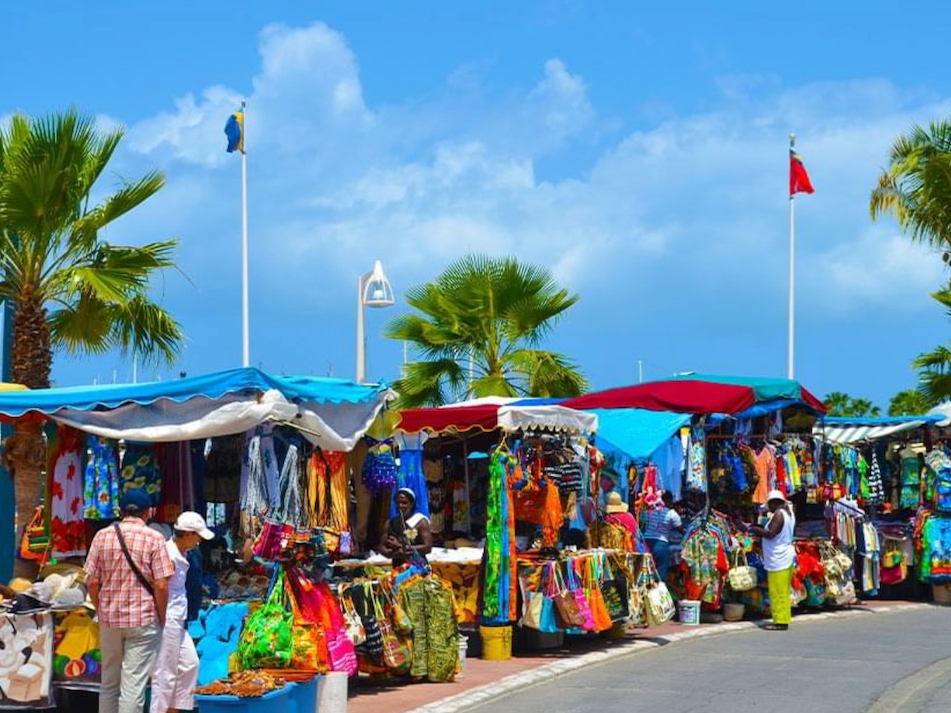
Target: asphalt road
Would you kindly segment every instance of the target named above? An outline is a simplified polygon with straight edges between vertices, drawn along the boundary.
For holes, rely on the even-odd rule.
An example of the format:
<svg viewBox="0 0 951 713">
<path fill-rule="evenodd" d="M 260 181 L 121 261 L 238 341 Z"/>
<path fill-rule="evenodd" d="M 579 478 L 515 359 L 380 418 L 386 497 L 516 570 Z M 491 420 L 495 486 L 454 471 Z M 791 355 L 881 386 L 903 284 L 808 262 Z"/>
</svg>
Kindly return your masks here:
<svg viewBox="0 0 951 713">
<path fill-rule="evenodd" d="M 476 711 L 516 711 L 520 713 L 747 713 L 946 713 L 951 710 L 951 608 L 934 608 L 810 622 L 796 618 L 788 632 L 755 630 L 685 641 L 589 668 L 486 704 Z"/>
</svg>

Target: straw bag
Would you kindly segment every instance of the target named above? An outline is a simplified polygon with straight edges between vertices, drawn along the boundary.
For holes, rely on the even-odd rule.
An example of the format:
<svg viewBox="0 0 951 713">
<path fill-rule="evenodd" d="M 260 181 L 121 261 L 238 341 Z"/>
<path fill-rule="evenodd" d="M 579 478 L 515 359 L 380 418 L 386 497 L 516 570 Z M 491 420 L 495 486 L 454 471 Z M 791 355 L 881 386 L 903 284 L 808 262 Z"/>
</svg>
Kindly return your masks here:
<svg viewBox="0 0 951 713">
<path fill-rule="evenodd" d="M 756 568 L 749 565 L 745 551 L 738 547 L 734 555 L 733 567 L 729 570 L 728 579 L 731 589 L 736 592 L 744 592 L 756 588 L 758 581 L 758 574 Z"/>
</svg>

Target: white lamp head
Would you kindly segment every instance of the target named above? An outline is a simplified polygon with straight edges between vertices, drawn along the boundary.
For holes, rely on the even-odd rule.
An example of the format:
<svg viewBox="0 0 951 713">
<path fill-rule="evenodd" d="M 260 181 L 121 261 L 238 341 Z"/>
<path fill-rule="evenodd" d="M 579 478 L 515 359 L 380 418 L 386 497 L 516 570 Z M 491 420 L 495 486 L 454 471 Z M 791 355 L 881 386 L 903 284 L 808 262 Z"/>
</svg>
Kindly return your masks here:
<svg viewBox="0 0 951 713">
<path fill-rule="evenodd" d="M 382 263 L 378 260 L 374 263 L 373 271 L 365 278 L 362 296 L 362 304 L 367 307 L 380 308 L 395 305 L 393 290 L 383 270 Z"/>
</svg>

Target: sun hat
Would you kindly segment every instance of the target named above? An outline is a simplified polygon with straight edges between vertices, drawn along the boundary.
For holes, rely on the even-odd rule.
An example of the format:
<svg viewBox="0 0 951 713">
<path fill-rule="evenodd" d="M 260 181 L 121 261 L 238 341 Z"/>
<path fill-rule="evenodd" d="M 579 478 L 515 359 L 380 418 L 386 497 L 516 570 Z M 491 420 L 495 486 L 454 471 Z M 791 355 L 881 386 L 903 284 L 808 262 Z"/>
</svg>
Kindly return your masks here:
<svg viewBox="0 0 951 713">
<path fill-rule="evenodd" d="M 767 496 L 766 500 L 768 504 L 768 502 L 777 501 L 787 502 L 785 495 L 778 489 L 770 490 Z"/>
<path fill-rule="evenodd" d="M 176 530 L 184 532 L 193 532 L 198 534 L 205 540 L 212 540 L 215 536 L 214 532 L 209 529 L 204 519 L 199 513 L 193 512 L 183 512 L 178 518 L 174 526 Z"/>
<path fill-rule="evenodd" d="M 403 487 L 398 489 L 396 493 L 397 496 L 401 494 L 407 496 L 414 504 L 418 501 L 415 492 L 411 488 Z"/>
<path fill-rule="evenodd" d="M 621 494 L 617 492 L 611 492 L 608 497 L 605 510 L 608 514 L 623 513 L 628 512 L 629 506 L 623 502 Z"/>
</svg>

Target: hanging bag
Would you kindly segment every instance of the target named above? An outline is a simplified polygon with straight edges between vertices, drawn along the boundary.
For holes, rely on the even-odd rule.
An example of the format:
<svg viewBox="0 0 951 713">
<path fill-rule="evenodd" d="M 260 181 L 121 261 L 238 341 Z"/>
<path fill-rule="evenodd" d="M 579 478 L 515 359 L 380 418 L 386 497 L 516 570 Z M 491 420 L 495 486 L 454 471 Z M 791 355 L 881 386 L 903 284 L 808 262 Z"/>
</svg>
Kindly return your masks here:
<svg viewBox="0 0 951 713">
<path fill-rule="evenodd" d="M 656 569 L 651 558 L 649 565 L 652 571 L 652 583 L 648 585 L 646 597 L 646 609 L 651 625 L 659 626 L 674 618 L 677 608 L 666 584 L 660 580 Z"/>
<path fill-rule="evenodd" d="M 592 613 L 594 625 L 594 631 L 600 632 L 609 629 L 614 625 L 607 608 L 601 588 L 600 570 L 597 564 L 596 557 L 592 555 L 586 558 L 586 583 L 585 590 Z"/>
<path fill-rule="evenodd" d="M 265 603 L 249 616 L 240 639 L 238 651 L 238 659 L 242 670 L 265 668 L 286 668 L 290 666 L 293 653 L 293 615 L 284 606 L 285 575 L 282 567 L 278 572 Z"/>
<path fill-rule="evenodd" d="M 352 600 L 347 596 L 343 595 L 340 599 L 342 606 L 346 632 L 348 637 L 355 646 L 360 646 L 366 642 L 367 636 L 363 622 L 353 605 Z"/>
<path fill-rule="evenodd" d="M 592 611 L 585 591 L 578 581 L 576 575 L 575 568 L 576 558 L 569 557 L 567 563 L 568 585 L 571 593 L 575 600 L 582 617 L 583 621 L 581 628 L 588 631 L 595 631 L 595 623 Z"/>
<path fill-rule="evenodd" d="M 391 671 L 399 675 L 408 674 L 412 665 L 412 654 L 408 642 L 400 638 L 396 633 L 391 623 L 386 617 L 383 608 L 378 599 L 374 598 L 376 614 L 382 636 L 383 656 L 383 662 Z"/>
<path fill-rule="evenodd" d="M 758 574 L 756 568 L 749 565 L 745 551 L 742 547 L 738 547 L 734 553 L 733 564 L 728 573 L 728 579 L 731 589 L 735 592 L 745 592 L 756 588 L 758 581 Z"/>
<path fill-rule="evenodd" d="M 375 595 L 371 584 L 367 582 L 362 585 L 364 592 L 363 599 L 367 613 L 362 617 L 365 635 L 363 647 L 369 657 L 377 661 L 382 660 L 384 648 L 382 631 L 376 613 Z"/>
<path fill-rule="evenodd" d="M 625 577 L 613 574 L 607 561 L 606 555 L 600 553 L 601 565 L 604 578 L 601 583 L 601 592 L 608 613 L 613 623 L 626 620 L 629 616 L 628 593 L 628 584 Z"/>
<path fill-rule="evenodd" d="M 556 620 L 561 629 L 583 628 L 585 622 L 585 618 L 578 603 L 573 594 L 565 585 L 560 570 L 560 564 L 556 562 L 552 566 L 553 576 L 550 582 L 552 600 L 554 605 Z"/>
</svg>

